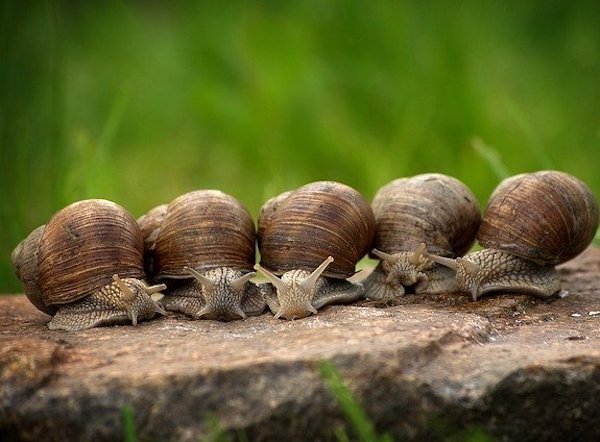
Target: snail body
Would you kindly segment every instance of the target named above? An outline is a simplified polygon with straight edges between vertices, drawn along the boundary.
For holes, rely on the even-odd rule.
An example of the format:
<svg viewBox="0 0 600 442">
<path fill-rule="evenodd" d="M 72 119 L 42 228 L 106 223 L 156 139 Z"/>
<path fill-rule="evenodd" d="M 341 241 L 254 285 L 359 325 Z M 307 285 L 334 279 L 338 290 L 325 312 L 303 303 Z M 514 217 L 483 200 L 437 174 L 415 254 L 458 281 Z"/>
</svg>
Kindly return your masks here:
<svg viewBox="0 0 600 442">
<path fill-rule="evenodd" d="M 295 319 L 305 317 L 327 304 L 352 302 L 363 297 L 363 286 L 345 280 L 355 273 L 355 265 L 370 249 L 374 234 L 375 222 L 372 209 L 359 192 L 343 184 L 330 181 L 322 181 L 308 184 L 296 190 L 271 199 L 262 207 L 258 225 L 258 242 L 262 261 L 254 267 L 273 284 L 274 291 L 265 293 L 267 305 L 277 318 Z"/>
<path fill-rule="evenodd" d="M 46 224 L 36 229 L 14 249 L 11 257 L 17 277 L 21 280 L 27 297 L 36 308 L 54 317 L 48 324 L 49 329 L 79 330 L 102 325 L 133 323 L 154 317 L 156 313 L 165 314 L 164 309 L 156 302 L 164 285 L 149 286 L 144 280 L 142 235 L 137 223 L 125 209 L 111 201 L 94 199 L 74 203 L 57 212 Z"/>
<path fill-rule="evenodd" d="M 167 310 L 180 311 L 196 319 L 232 320 L 260 314 L 264 311 L 265 303 L 260 287 L 249 281 L 255 274 L 253 267 L 255 260 L 255 228 L 250 213 L 234 198 L 218 190 L 197 190 L 177 197 L 168 205 L 155 208 L 138 221 L 146 235 L 146 256 L 150 255 L 154 280 L 167 282 L 169 289 L 162 302 Z"/>
<path fill-rule="evenodd" d="M 372 205 L 376 221 L 376 231 L 374 245 L 371 255 L 381 261 L 364 282 L 367 297 L 374 299 L 388 299 L 404 295 L 407 287 L 412 287 L 415 293 L 433 294 L 455 290 L 456 283 L 454 271 L 433 261 L 428 253 L 451 258 L 464 255 L 473 245 L 481 218 L 478 201 L 471 191 L 459 180 L 442 174 L 430 173 L 394 180 L 381 188 L 374 197 Z"/>
<path fill-rule="evenodd" d="M 590 244 L 598 227 L 598 205 L 589 188 L 580 180 L 566 173 L 557 171 L 541 171 L 533 173 L 517 175 L 501 182 L 491 196 L 484 214 L 477 238 L 483 250 L 455 260 L 437 256 L 431 256 L 435 261 L 455 269 L 458 289 L 471 294 L 474 300 L 488 292 L 505 292 L 524 293 L 543 298 L 551 297 L 561 291 L 561 281 L 554 267 L 577 256 Z"/>
</svg>

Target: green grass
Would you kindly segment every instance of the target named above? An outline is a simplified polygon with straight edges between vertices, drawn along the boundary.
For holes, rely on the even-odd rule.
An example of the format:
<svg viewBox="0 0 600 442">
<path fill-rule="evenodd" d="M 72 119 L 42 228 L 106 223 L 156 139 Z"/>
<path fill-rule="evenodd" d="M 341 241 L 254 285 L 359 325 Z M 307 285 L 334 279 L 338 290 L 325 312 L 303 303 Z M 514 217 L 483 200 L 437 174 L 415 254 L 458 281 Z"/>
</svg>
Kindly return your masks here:
<svg viewBox="0 0 600 442">
<path fill-rule="evenodd" d="M 393 442 L 393 438 L 387 433 L 382 435 L 378 434 L 372 421 L 348 387 L 341 374 L 331 361 L 323 360 L 319 367 L 322 379 L 338 405 L 353 432 L 352 437 L 349 436 L 347 431 L 341 426 L 334 429 L 332 435 L 340 442 L 346 442 L 352 440 L 356 440 L 360 442 Z M 490 442 L 494 439 L 484 430 L 477 428 L 473 428 L 462 430 L 456 430 L 446 424 L 437 423 L 433 426 L 444 440 L 459 442 Z M 217 416 L 209 416 L 204 418 L 208 429 L 208 433 L 199 440 L 203 442 L 227 442 L 232 440 L 247 441 L 247 436 L 244 431 L 230 432 L 224 430 Z M 138 440 L 135 424 L 134 411 L 129 405 L 122 407 L 121 412 L 123 428 L 123 438 L 125 442 L 134 442 Z"/>
<path fill-rule="evenodd" d="M 123 427 L 123 436 L 124 442 L 135 442 L 138 440 L 136 431 L 134 413 L 132 407 L 128 406 L 124 406 L 121 410 L 122 419 Z"/>
<path fill-rule="evenodd" d="M 348 388 L 343 378 L 335 366 L 329 361 L 323 361 L 320 365 L 321 376 L 325 383 L 327 388 L 335 399 L 351 429 L 353 430 L 352 437 L 349 436 L 347 431 L 341 426 L 334 429 L 332 435 L 340 442 L 346 442 L 352 440 L 356 440 L 360 442 L 393 442 L 393 438 L 388 434 L 379 435 L 372 421 L 353 394 Z M 444 434 L 444 439 L 463 442 L 486 442 L 494 440 L 485 431 L 478 429 L 470 429 L 462 431 L 452 431 L 445 427 L 440 426 L 440 436 Z M 205 419 L 209 432 L 199 440 L 205 442 L 226 442 L 234 439 L 234 434 L 224 430 L 216 416 L 210 416 Z M 138 440 L 133 409 L 129 406 L 124 406 L 121 410 L 123 429 L 123 438 L 125 442 L 134 442 Z M 235 440 L 246 441 L 247 437 L 245 433 L 239 431 L 235 433 Z"/>
<path fill-rule="evenodd" d="M 393 438 L 388 434 L 378 434 L 372 421 L 359 402 L 347 386 L 345 381 L 336 367 L 329 361 L 323 361 L 320 366 L 321 375 L 328 389 L 335 399 L 352 431 L 352 437 L 350 437 L 344 428 L 339 427 L 334 430 L 334 434 L 339 442 L 345 442 L 351 440 L 356 440 L 362 442 L 392 442 Z M 449 425 L 439 425 L 432 425 L 432 432 L 437 433 L 438 439 L 459 442 L 490 442 L 494 439 L 484 430 L 479 428 L 457 429 Z"/>
<path fill-rule="evenodd" d="M 339 372 L 331 362 L 327 361 L 323 361 L 320 367 L 321 375 L 325 382 L 328 389 L 334 397 L 355 434 L 353 440 L 357 440 L 361 442 L 392 442 L 391 435 L 378 435 L 372 422 L 357 400 L 348 388 Z M 340 442 L 347 441 L 351 439 L 343 428 L 334 429 L 335 435 Z"/>
<path fill-rule="evenodd" d="M 397 177 L 428 171 L 447 173 L 464 180 L 483 204 L 502 175 L 552 167 L 576 174 L 600 196 L 600 128 L 598 123 L 600 62 L 599 2 L 534 1 L 508 5 L 499 1 L 434 2 L 378 0 L 366 3 L 357 0 L 254 2 L 177 1 L 168 5 L 114 1 L 70 4 L 54 0 L 27 2 L 6 0 L 0 8 L 0 293 L 21 290 L 9 264 L 10 251 L 25 236 L 63 206 L 77 199 L 96 197 L 111 198 L 128 208 L 135 216 L 188 190 L 217 187 L 239 198 L 255 217 L 263 201 L 278 193 L 317 179 L 335 179 L 353 186 L 370 199 L 380 186 Z"/>
</svg>

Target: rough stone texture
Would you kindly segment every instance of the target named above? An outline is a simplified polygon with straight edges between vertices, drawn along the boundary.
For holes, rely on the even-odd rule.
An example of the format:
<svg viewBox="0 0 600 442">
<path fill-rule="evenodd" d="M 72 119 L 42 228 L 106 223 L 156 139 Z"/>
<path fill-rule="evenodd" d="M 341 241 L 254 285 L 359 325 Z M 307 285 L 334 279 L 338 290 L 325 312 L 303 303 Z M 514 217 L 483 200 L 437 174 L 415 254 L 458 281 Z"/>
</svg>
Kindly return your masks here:
<svg viewBox="0 0 600 442">
<path fill-rule="evenodd" d="M 399 440 L 446 439 L 475 429 L 501 440 L 596 440 L 600 439 L 600 250 L 590 248 L 585 254 L 560 268 L 569 296 L 544 302 L 524 296 L 488 297 L 472 303 L 468 296 L 430 295 L 407 295 L 394 307 L 371 302 L 350 306 L 331 306 L 310 317 L 292 322 L 274 319 L 270 314 L 226 323 L 205 320 L 195 321 L 177 315 L 132 326 L 116 326 L 76 332 L 50 331 L 44 326 L 49 318 L 35 309 L 23 296 L 0 298 L 0 440 L 120 440 L 124 435 L 121 412 L 124 406 L 132 407 L 139 440 L 198 440 L 213 431 L 215 421 L 234 436 L 254 440 L 331 440 L 333 428 L 348 422 L 318 373 L 321 360 L 332 360 L 380 432 L 388 432 Z"/>
</svg>

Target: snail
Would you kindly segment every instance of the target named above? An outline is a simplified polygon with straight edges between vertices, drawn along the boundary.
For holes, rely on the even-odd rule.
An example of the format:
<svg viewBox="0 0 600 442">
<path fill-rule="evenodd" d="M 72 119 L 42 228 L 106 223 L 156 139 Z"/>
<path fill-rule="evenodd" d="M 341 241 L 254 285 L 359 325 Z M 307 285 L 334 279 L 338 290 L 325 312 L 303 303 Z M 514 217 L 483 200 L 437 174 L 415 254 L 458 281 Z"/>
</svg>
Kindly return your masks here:
<svg viewBox="0 0 600 442">
<path fill-rule="evenodd" d="M 454 271 L 428 258 L 428 252 L 441 256 L 452 258 L 464 255 L 473 245 L 481 218 L 478 201 L 471 191 L 461 182 L 455 178 L 437 173 L 429 173 L 394 180 L 381 188 L 374 197 L 372 205 L 376 221 L 376 235 L 371 256 L 380 260 L 376 268 L 364 281 L 366 296 L 371 299 L 389 299 L 404 295 L 407 287 L 412 287 L 415 293 L 433 294 L 454 291 L 456 282 Z"/>
<path fill-rule="evenodd" d="M 322 181 L 308 184 L 296 190 L 271 199 L 262 207 L 258 225 L 258 242 L 262 261 L 254 267 L 272 283 L 275 291 L 265 293 L 267 305 L 276 318 L 296 319 L 316 314 L 318 309 L 328 304 L 353 302 L 363 296 L 363 287 L 345 280 L 355 273 L 355 265 L 370 249 L 375 230 L 375 221 L 371 207 L 359 192 L 344 184 L 328 181 Z"/>
<path fill-rule="evenodd" d="M 179 196 L 166 206 L 159 206 L 138 220 L 145 234 L 146 255 L 151 261 L 153 276 L 157 281 L 166 282 L 170 289 L 162 301 L 167 310 L 180 311 L 196 319 L 232 320 L 260 314 L 264 311 L 265 303 L 261 287 L 249 281 L 255 274 L 253 267 L 255 260 L 255 228 L 250 214 L 235 198 L 217 190 L 198 190 Z"/>
<path fill-rule="evenodd" d="M 489 199 L 477 236 L 478 241 L 484 249 L 454 260 L 438 256 L 430 256 L 437 262 L 455 270 L 458 289 L 471 294 L 474 300 L 489 292 L 509 292 L 529 294 L 543 298 L 548 298 L 562 291 L 561 282 L 555 266 L 576 257 L 591 243 L 598 226 L 598 205 L 590 190 L 582 181 L 566 173 L 557 171 L 540 171 L 535 173 L 523 174 L 508 178 L 500 183 Z"/>
<path fill-rule="evenodd" d="M 26 295 L 35 307 L 54 317 L 48 324 L 48 329 L 80 330 L 102 325 L 120 324 L 130 322 L 136 325 L 138 321 L 153 318 L 156 313 L 165 314 L 164 309 L 155 301 L 163 295 L 159 293 L 167 287 L 163 284 L 149 286 L 144 280 L 142 235 L 137 223 L 124 208 L 108 200 L 93 199 L 74 203 L 57 212 L 46 224 L 36 229 L 13 250 L 11 259 L 17 276 L 22 282 Z"/>
</svg>

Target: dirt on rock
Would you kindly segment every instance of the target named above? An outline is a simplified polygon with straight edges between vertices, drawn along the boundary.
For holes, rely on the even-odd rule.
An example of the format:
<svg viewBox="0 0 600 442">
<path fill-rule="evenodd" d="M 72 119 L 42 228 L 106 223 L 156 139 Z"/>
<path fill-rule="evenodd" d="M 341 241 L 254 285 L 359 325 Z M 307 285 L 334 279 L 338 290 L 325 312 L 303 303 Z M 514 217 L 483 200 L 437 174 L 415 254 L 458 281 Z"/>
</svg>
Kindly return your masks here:
<svg viewBox="0 0 600 442">
<path fill-rule="evenodd" d="M 139 440 L 197 440 L 215 432 L 215 426 L 237 438 L 252 440 L 332 440 L 335 428 L 342 426 L 352 438 L 355 433 L 321 376 L 321 362 L 332 361 L 378 430 L 401 440 L 442 440 L 476 432 L 501 440 L 599 440 L 600 434 L 600 250 L 592 248 L 559 269 L 569 296 L 545 300 L 516 295 L 489 296 L 473 303 L 467 295 L 407 295 L 392 306 L 370 301 L 348 306 L 330 306 L 311 317 L 294 321 L 275 320 L 271 314 L 226 323 L 204 320 L 196 321 L 174 314 L 133 326 L 104 327 L 78 332 L 50 331 L 44 326 L 50 318 L 34 308 L 23 295 L 0 297 L 0 440 L 113 440 L 124 438 L 122 411 L 128 406 L 132 411 Z"/>
</svg>

